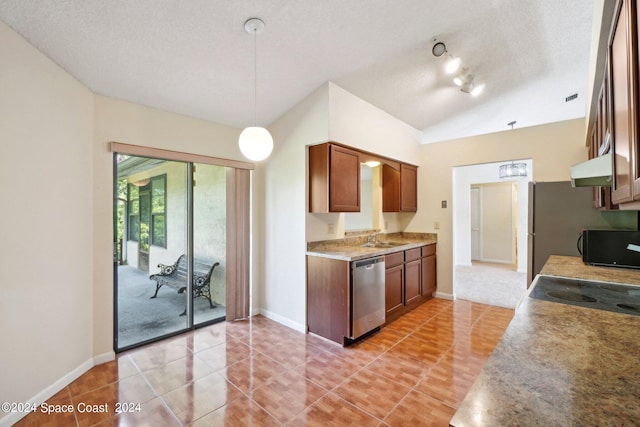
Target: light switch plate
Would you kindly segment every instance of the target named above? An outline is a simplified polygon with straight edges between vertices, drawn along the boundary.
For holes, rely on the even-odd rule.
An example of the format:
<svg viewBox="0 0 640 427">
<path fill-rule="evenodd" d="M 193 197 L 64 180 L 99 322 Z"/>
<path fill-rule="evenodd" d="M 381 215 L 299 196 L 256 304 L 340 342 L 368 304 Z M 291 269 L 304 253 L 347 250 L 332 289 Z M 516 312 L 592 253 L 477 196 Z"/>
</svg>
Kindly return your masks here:
<svg viewBox="0 0 640 427">
<path fill-rule="evenodd" d="M 335 231 L 334 224 L 330 223 L 329 225 L 328 223 L 327 230 L 328 234 L 334 234 Z"/>
<path fill-rule="evenodd" d="M 441 203 L 441 207 L 443 208 L 447 208 L 447 201 L 445 200 L 444 199 Z"/>
</svg>

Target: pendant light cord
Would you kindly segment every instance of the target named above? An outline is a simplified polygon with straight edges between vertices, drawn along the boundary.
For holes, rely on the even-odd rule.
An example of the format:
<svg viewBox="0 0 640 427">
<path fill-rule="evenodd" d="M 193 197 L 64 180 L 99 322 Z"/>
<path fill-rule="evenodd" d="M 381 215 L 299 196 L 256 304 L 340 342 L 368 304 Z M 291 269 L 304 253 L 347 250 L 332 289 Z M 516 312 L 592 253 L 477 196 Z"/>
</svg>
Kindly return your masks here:
<svg viewBox="0 0 640 427">
<path fill-rule="evenodd" d="M 257 126 L 257 37 L 256 30 L 254 30 L 254 86 L 254 126 Z"/>
</svg>

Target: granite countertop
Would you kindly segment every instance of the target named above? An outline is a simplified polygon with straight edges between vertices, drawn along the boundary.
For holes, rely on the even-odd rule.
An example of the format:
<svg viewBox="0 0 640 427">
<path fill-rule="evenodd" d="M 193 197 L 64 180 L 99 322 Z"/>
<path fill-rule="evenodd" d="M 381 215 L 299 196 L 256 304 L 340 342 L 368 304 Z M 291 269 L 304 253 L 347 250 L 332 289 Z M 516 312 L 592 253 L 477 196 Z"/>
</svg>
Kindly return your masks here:
<svg viewBox="0 0 640 427">
<path fill-rule="evenodd" d="M 328 258 L 347 261 L 355 261 L 376 256 L 384 255 L 400 251 L 437 243 L 437 235 L 429 233 L 404 233 L 379 234 L 379 242 L 391 242 L 398 243 L 398 245 L 387 247 L 369 247 L 363 246 L 367 241 L 367 235 L 342 239 L 318 242 L 308 242 L 306 255 Z"/>
<path fill-rule="evenodd" d="M 501 340 L 451 421 L 450 426 L 495 426 L 499 425 L 536 426 L 638 425 L 640 418 L 640 317 L 533 299 L 526 295 Z M 578 257 L 551 256 L 540 274 L 636 285 L 640 284 L 640 271 L 615 268 L 585 266 Z"/>
</svg>

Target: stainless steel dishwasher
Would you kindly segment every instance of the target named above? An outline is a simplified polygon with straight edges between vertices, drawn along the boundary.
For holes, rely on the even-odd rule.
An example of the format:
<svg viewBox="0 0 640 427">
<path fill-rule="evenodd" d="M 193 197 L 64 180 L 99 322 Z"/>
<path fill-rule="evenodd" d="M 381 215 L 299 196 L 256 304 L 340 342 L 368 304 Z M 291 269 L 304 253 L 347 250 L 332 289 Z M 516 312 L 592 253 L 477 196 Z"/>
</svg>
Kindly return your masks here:
<svg viewBox="0 0 640 427">
<path fill-rule="evenodd" d="M 382 256 L 351 262 L 352 286 L 351 292 L 352 308 L 352 320 L 350 333 L 351 333 L 350 339 L 356 339 L 385 323 L 385 267 L 384 256 Z"/>
</svg>

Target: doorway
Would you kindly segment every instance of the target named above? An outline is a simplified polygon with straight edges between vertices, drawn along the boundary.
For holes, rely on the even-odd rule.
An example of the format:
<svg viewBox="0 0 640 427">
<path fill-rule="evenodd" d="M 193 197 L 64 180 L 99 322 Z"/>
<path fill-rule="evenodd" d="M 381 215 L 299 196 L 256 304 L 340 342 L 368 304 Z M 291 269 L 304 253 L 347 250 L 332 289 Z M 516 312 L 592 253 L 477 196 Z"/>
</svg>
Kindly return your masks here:
<svg viewBox="0 0 640 427">
<path fill-rule="evenodd" d="M 518 160 L 527 164 L 528 177 L 505 179 L 499 177 L 499 167 L 506 162 L 491 163 L 454 167 L 452 171 L 453 185 L 453 291 L 452 298 L 460 298 L 493 305 L 514 308 L 522 291 L 526 290 L 528 196 L 528 187 L 527 182 L 531 180 L 533 169 L 532 160 Z M 510 201 L 504 206 L 500 205 L 499 199 L 507 197 Z"/>
<path fill-rule="evenodd" d="M 248 293 L 240 290 L 249 288 L 248 283 L 234 278 L 247 276 L 236 272 L 249 266 L 237 262 L 238 256 L 249 258 L 248 247 L 235 241 L 238 235 L 242 241 L 247 233 L 239 229 L 236 217 L 248 217 L 249 180 L 238 180 L 236 176 L 248 176 L 248 172 L 223 165 L 164 159 L 116 152 L 114 156 L 114 227 L 116 242 L 114 246 L 114 349 L 119 352 L 196 328 L 228 319 L 227 307 L 231 301 L 231 319 L 248 316 L 247 310 L 238 312 L 236 306 L 248 306 Z M 233 241 L 234 251 L 227 257 L 229 238 Z M 235 300 L 238 294 L 247 301 L 240 304 Z M 228 280 L 229 265 L 233 280 Z M 226 197 L 231 187 L 232 197 Z M 227 221 L 228 216 L 232 219 L 229 227 Z M 245 203 L 237 203 L 238 196 Z"/>
</svg>

